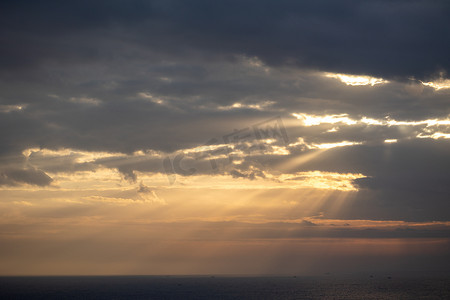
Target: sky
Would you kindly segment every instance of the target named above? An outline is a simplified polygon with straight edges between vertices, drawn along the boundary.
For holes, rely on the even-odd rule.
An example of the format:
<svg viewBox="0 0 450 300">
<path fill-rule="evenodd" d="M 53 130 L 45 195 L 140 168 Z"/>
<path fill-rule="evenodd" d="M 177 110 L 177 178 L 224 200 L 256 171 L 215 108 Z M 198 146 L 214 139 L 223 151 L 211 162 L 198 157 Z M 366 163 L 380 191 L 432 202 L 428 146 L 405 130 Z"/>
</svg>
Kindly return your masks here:
<svg viewBox="0 0 450 300">
<path fill-rule="evenodd" d="M 0 275 L 256 274 L 303 275 L 366 273 L 389 274 L 447 274 L 450 270 L 450 20 L 450 2 L 444 0 L 304 1 L 111 0 L 85 1 L 0 1 Z"/>
</svg>

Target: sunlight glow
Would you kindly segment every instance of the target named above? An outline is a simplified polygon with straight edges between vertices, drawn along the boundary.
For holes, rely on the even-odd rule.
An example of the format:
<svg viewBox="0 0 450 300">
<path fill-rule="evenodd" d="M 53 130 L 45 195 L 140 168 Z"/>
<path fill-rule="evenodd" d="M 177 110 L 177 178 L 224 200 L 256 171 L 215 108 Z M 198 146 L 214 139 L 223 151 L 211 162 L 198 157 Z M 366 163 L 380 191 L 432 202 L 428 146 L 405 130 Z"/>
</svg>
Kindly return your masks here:
<svg viewBox="0 0 450 300">
<path fill-rule="evenodd" d="M 448 89 L 450 88 L 450 79 L 442 79 L 432 82 L 421 82 L 423 85 L 431 87 L 435 89 L 435 90 Z"/>
<path fill-rule="evenodd" d="M 450 134 L 448 133 L 436 132 L 430 135 L 426 135 L 421 133 L 418 135 L 417 134 L 417 138 L 427 138 L 438 139 L 442 138 L 446 139 L 450 139 Z"/>
<path fill-rule="evenodd" d="M 413 126 L 422 125 L 431 126 L 446 125 L 450 125 L 450 118 L 442 119 L 431 119 L 416 121 L 400 121 L 386 117 L 383 119 L 377 119 L 369 118 L 364 116 L 359 119 L 354 119 L 350 118 L 348 114 L 322 115 L 317 115 L 302 113 L 292 113 L 292 115 L 301 121 L 304 126 L 312 126 L 324 124 L 333 124 L 342 123 L 346 125 L 366 124 L 369 125 L 392 126 Z"/>
<path fill-rule="evenodd" d="M 349 125 L 353 125 L 357 123 L 357 121 L 349 118 L 348 114 L 330 115 L 319 116 L 317 115 L 311 115 L 303 113 L 293 113 L 292 115 L 296 117 L 297 119 L 301 120 L 304 126 L 310 126 L 319 125 L 323 123 L 330 124 L 343 123 Z"/>
<path fill-rule="evenodd" d="M 313 171 L 308 172 L 299 172 L 291 174 L 283 174 L 277 175 L 264 172 L 264 178 L 259 177 L 254 179 L 246 178 L 234 178 L 228 175 L 218 175 L 216 176 L 204 175 L 180 177 L 172 188 L 182 187 L 185 189 L 200 189 L 205 188 L 233 190 L 260 190 L 287 189 L 320 189 L 346 191 L 357 191 L 358 189 L 353 182 L 356 178 L 363 178 L 367 176 L 360 174 Z M 140 176 L 146 181 L 146 177 Z"/>
<path fill-rule="evenodd" d="M 104 164 L 93 164 L 90 169 L 75 171 L 71 169 L 54 171 L 50 168 L 46 172 L 53 180 L 52 185 L 43 188 L 49 190 L 57 190 L 61 192 L 80 191 L 117 191 L 119 196 L 113 198 L 121 198 L 139 201 L 161 202 L 154 192 L 153 188 L 175 188 L 181 186 L 188 189 L 201 189 L 205 188 L 259 190 L 281 189 L 301 189 L 305 188 L 350 191 L 358 190 L 353 184 L 353 179 L 365 177 L 361 174 L 345 174 L 317 171 L 285 174 L 263 169 L 265 167 L 247 166 L 242 170 L 237 171 L 232 168 L 224 170 L 222 174 L 194 174 L 187 176 L 177 176 L 177 181 L 173 186 L 169 186 L 167 175 L 156 169 L 147 172 L 133 171 L 140 181 L 150 182 L 152 187 L 148 188 L 144 186 L 138 188 L 146 193 L 136 193 L 136 180 L 130 180 L 114 165 L 106 168 Z M 161 159 L 161 154 L 154 152 L 138 151 L 130 155 L 115 153 L 78 151 L 71 149 L 52 150 L 46 149 L 31 148 L 22 152 L 30 165 L 39 168 L 54 167 L 60 162 L 89 163 L 99 159 L 111 158 L 120 167 L 121 162 L 136 163 L 150 159 Z M 306 145 L 314 152 L 289 160 L 289 166 L 301 164 L 305 160 L 315 157 L 327 149 L 358 144 L 360 143 L 343 141 L 339 143 L 319 144 Z M 284 147 L 272 145 L 268 152 L 271 155 L 288 155 L 291 153 Z M 230 153 L 236 155 L 236 165 L 244 162 L 245 153 L 236 149 Z M 201 147 L 186 149 L 186 154 L 194 154 L 211 149 Z M 100 194 L 89 200 L 109 202 L 108 196 Z M 20 190 L 20 187 L 8 187 L 9 190 Z M 119 199 L 116 203 L 121 205 L 127 203 Z M 36 190 L 44 189 L 41 187 L 32 187 Z M 273 143 L 272 139 L 268 139 L 267 144 Z"/>
<path fill-rule="evenodd" d="M 341 142 L 333 143 L 323 143 L 319 144 L 313 143 L 308 143 L 301 137 L 297 139 L 297 142 L 289 144 L 289 147 L 294 147 L 303 145 L 304 146 L 308 149 L 321 149 L 321 150 L 334 148 L 337 147 L 349 146 L 356 145 L 360 145 L 364 143 L 362 142 L 342 141 Z"/>
<path fill-rule="evenodd" d="M 381 78 L 377 78 L 369 76 L 359 75 L 354 75 L 335 73 L 324 73 L 324 77 L 339 79 L 339 80 L 347 85 L 357 86 L 368 85 L 375 86 L 373 85 L 389 83 L 389 81 Z"/>
<path fill-rule="evenodd" d="M 308 172 L 300 172 L 293 174 L 283 174 L 278 178 L 284 183 L 291 181 L 299 187 L 310 187 L 318 189 L 329 189 L 345 191 L 356 191 L 358 190 L 353 183 L 355 179 L 367 177 L 362 174 L 344 173 L 329 172 L 313 171 Z"/>
<path fill-rule="evenodd" d="M 384 143 L 396 143 L 397 141 L 397 139 L 388 139 L 384 140 Z"/>
<path fill-rule="evenodd" d="M 309 145 L 310 149 L 331 149 L 331 148 L 347 146 L 360 145 L 363 143 L 361 142 L 355 142 L 343 141 L 341 142 L 335 143 L 331 143 L 313 144 Z"/>
<path fill-rule="evenodd" d="M 276 102 L 270 101 L 264 101 L 264 102 L 253 104 L 246 104 L 238 102 L 233 103 L 232 105 L 224 106 L 219 106 L 218 109 L 221 110 L 225 110 L 244 109 L 263 110 L 265 108 L 270 106 L 274 104 Z"/>
</svg>

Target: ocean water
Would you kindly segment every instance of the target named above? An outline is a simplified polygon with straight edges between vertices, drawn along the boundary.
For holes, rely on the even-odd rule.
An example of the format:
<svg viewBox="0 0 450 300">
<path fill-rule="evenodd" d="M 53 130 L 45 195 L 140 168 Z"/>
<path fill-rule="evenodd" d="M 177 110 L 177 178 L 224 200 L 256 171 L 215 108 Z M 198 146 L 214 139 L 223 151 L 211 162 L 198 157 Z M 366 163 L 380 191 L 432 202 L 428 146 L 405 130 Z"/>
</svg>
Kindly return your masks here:
<svg viewBox="0 0 450 300">
<path fill-rule="evenodd" d="M 4 300 L 9 299 L 426 299 L 450 299 L 450 277 L 427 278 L 349 277 L 321 276 L 317 277 L 232 277 L 210 276 L 58 276 L 53 277 L 0 277 L 0 299 Z"/>
</svg>

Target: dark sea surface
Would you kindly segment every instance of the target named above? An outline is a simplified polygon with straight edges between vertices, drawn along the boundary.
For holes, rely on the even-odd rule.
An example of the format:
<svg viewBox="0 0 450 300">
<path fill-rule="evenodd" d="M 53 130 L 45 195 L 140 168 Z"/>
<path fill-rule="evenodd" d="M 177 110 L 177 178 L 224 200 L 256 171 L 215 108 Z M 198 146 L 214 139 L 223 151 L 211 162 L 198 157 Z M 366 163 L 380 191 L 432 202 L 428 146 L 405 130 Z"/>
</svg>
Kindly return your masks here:
<svg viewBox="0 0 450 300">
<path fill-rule="evenodd" d="M 450 299 L 450 277 L 426 278 L 350 277 L 321 276 L 317 277 L 243 277 L 201 276 L 57 276 L 53 277 L 0 277 L 0 299 L 171 299 Z"/>
</svg>

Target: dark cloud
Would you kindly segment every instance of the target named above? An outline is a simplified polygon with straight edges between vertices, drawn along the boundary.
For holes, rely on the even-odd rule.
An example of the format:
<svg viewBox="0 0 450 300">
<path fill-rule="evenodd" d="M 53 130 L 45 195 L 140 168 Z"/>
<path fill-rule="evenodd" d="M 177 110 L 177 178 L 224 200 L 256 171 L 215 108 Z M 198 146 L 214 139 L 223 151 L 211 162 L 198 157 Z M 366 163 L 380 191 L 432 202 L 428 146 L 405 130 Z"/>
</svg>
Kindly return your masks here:
<svg viewBox="0 0 450 300">
<path fill-rule="evenodd" d="M 342 172 L 361 173 L 369 177 L 357 179 L 355 183 L 361 188 L 355 200 L 342 209 L 340 217 L 347 218 L 363 218 L 368 217 L 384 219 L 396 219 L 422 221 L 429 220 L 448 220 L 448 213 L 450 205 L 448 198 L 450 194 L 448 171 L 450 167 L 450 159 L 448 154 L 449 142 L 445 140 L 415 140 L 401 142 L 394 144 L 371 146 L 364 145 L 358 146 L 336 148 L 325 152 L 312 160 L 291 169 L 304 171 L 315 170 Z"/>
<path fill-rule="evenodd" d="M 245 173 L 239 171 L 235 169 L 234 169 L 229 172 L 229 174 L 234 178 L 247 178 L 251 180 L 255 180 L 258 177 L 263 178 L 265 177 L 264 173 L 260 170 L 252 170 L 248 171 Z"/>
<path fill-rule="evenodd" d="M 238 89 L 232 82 L 233 72 L 218 67 L 214 70 L 209 70 L 212 74 L 199 85 L 195 80 L 185 90 L 186 94 L 170 92 L 170 88 L 176 89 L 185 83 L 172 83 L 162 91 L 154 93 L 156 99 L 167 102 L 170 106 L 161 105 L 138 97 L 138 93 L 147 90 L 153 91 L 154 80 L 149 80 L 136 87 L 132 85 L 117 95 L 115 90 L 96 92 L 97 84 L 91 89 L 82 88 L 88 95 L 84 97 L 102 100 L 97 106 L 69 99 L 80 94 L 74 79 L 74 86 L 61 91 L 69 96 L 49 97 L 54 90 L 54 84 L 44 84 L 32 94 L 33 86 L 25 89 L 22 85 L 5 85 L 4 98 L 28 104 L 23 110 L 3 113 L 0 120 L 2 136 L 0 152 L 9 153 L 32 147 L 42 147 L 55 149 L 63 147 L 97 151 L 107 151 L 131 153 L 137 150 L 148 149 L 171 151 L 193 147 L 206 143 L 211 138 L 220 138 L 236 129 L 244 128 L 278 115 L 288 120 L 292 119 L 291 112 L 328 113 L 348 113 L 350 117 L 359 119 L 363 116 L 382 118 L 388 115 L 400 120 L 416 120 L 444 118 L 449 114 L 448 94 L 442 93 L 412 97 L 403 91 L 400 84 L 384 88 L 358 87 L 354 88 L 344 86 L 336 80 L 326 81 L 320 79 L 314 84 L 314 76 L 300 75 L 308 81 L 297 88 L 293 84 L 296 74 L 280 78 L 277 72 L 269 76 L 250 75 L 239 78 Z M 410 137 L 421 126 L 414 128 L 361 126 L 342 126 L 340 133 L 325 133 L 334 126 L 304 128 L 293 126 L 291 121 L 287 129 L 294 138 L 306 133 L 310 143 L 341 138 L 348 139 L 367 140 L 367 135 L 394 138 Z M 224 110 L 218 108 L 238 102 L 249 105 L 256 105 L 270 100 L 274 103 L 261 110 L 245 108 Z M 236 71 L 248 69 L 238 65 Z M 16 94 L 9 95 L 9 89 L 14 89 Z M 222 96 L 228 91 L 229 98 Z M 212 86 L 202 89 L 211 82 Z M 40 90 L 45 86 L 48 91 Z"/>
<path fill-rule="evenodd" d="M 41 170 L 36 169 L 32 168 L 27 168 L 25 169 L 12 169 L 0 170 L 0 185 L 9 185 L 28 184 L 40 186 L 44 186 L 48 185 L 54 180 L 45 173 Z"/>
<path fill-rule="evenodd" d="M 28 156 L 27 161 L 29 164 L 37 168 L 46 172 L 57 173 L 61 172 L 65 172 L 70 173 L 80 171 L 94 171 L 99 167 L 91 162 L 85 163 L 81 163 L 77 162 L 77 158 L 81 157 L 81 155 L 75 153 L 71 153 L 64 155 L 53 155 L 49 154 L 45 155 L 40 152 L 35 150 Z"/>
<path fill-rule="evenodd" d="M 139 193 L 151 193 L 152 191 L 152 189 L 145 185 L 144 185 L 141 181 L 139 187 L 137 191 Z"/>
<path fill-rule="evenodd" d="M 170 56 L 200 55 L 215 58 L 231 58 L 237 54 L 257 56 L 269 65 L 291 65 L 329 71 L 375 75 L 389 78 L 414 76 L 421 79 L 441 71 L 448 71 L 450 67 L 448 56 L 449 44 L 449 19 L 450 6 L 447 1 L 338 1 L 327 0 L 302 2 L 288 0 L 278 1 L 238 1 L 214 2 L 198 0 L 191 1 L 98 1 L 94 3 L 86 1 L 59 2 L 55 1 L 2 1 L 2 29 L 0 35 L 3 45 L 0 55 L 3 72 L 12 69 L 28 68 L 48 63 L 70 64 L 133 58 L 138 53 L 146 57 L 146 52 L 163 52 Z"/>
</svg>

